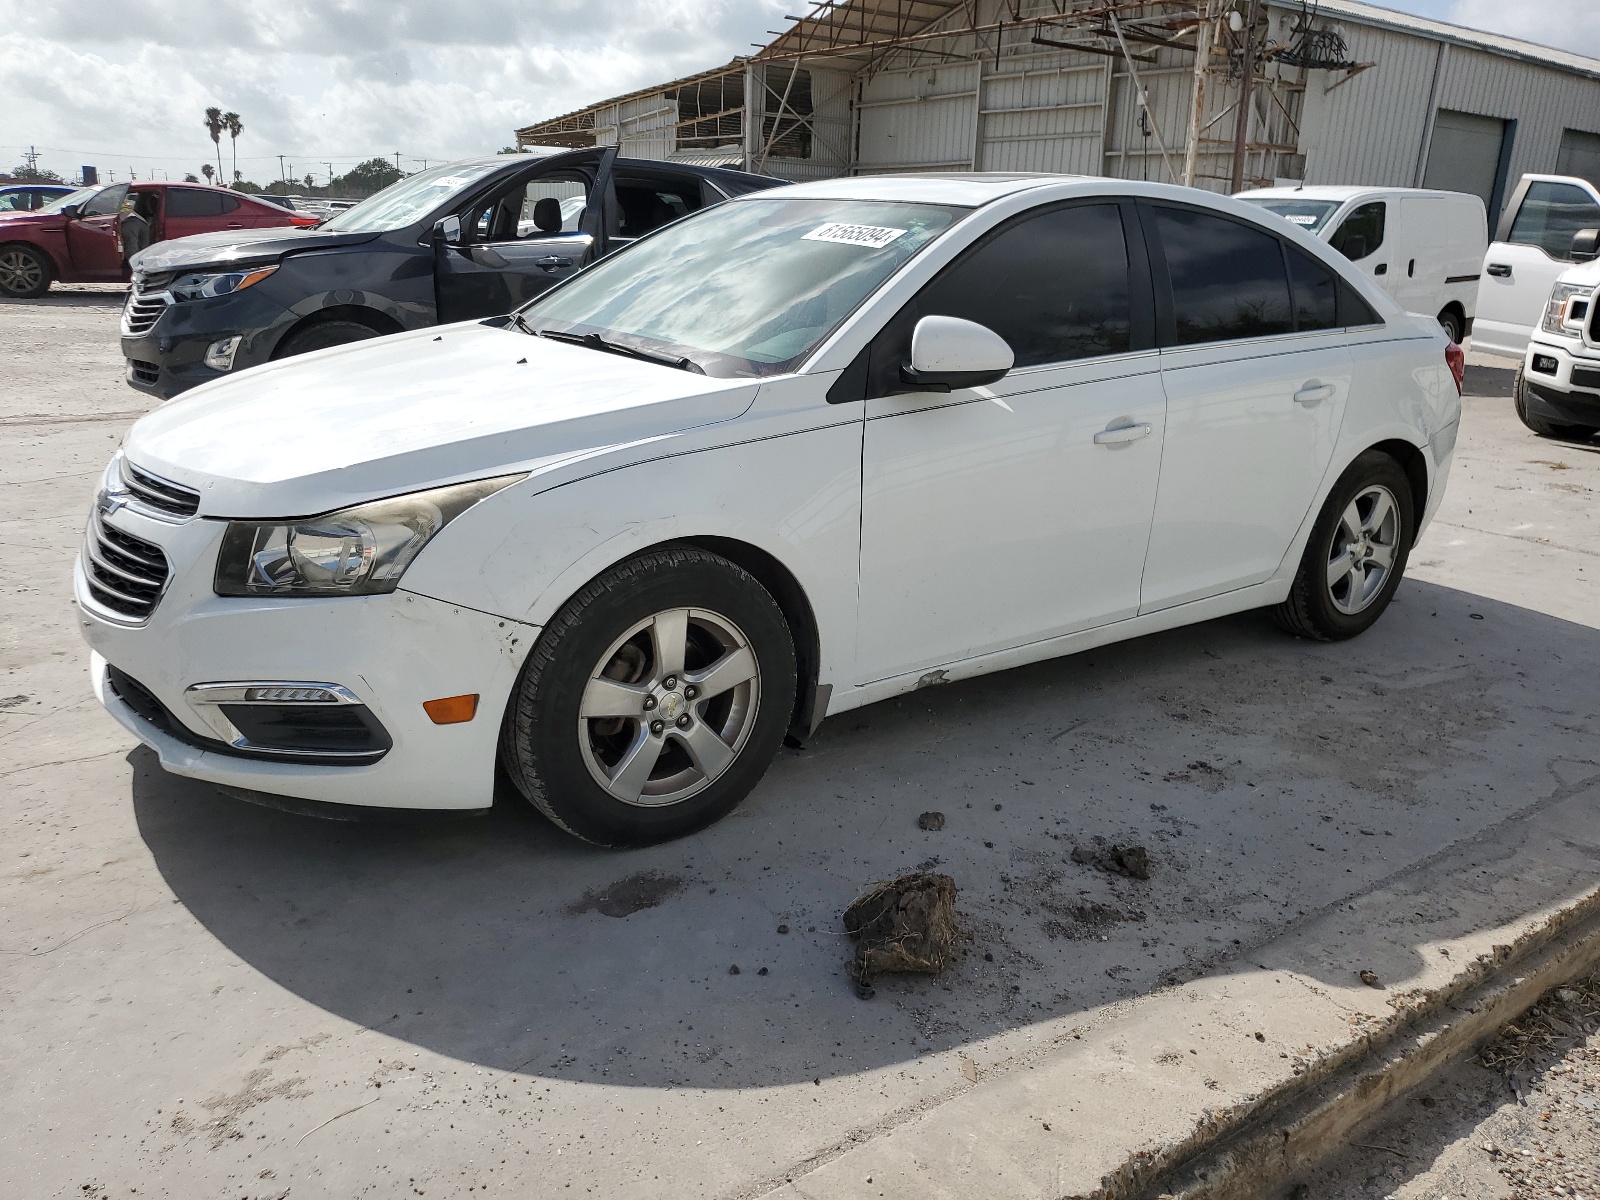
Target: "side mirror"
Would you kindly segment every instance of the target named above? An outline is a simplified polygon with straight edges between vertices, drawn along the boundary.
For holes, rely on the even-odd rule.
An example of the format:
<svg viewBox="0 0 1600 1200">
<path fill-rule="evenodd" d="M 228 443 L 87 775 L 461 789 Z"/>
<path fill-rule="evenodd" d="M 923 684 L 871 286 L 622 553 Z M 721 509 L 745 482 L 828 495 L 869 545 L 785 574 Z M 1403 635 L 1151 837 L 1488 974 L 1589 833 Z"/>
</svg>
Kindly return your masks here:
<svg viewBox="0 0 1600 1200">
<path fill-rule="evenodd" d="M 80 205 L 76 204 L 71 204 L 63 207 L 61 214 L 66 220 L 75 220 L 79 218 L 80 212 Z"/>
<path fill-rule="evenodd" d="M 441 219 L 434 224 L 433 233 L 434 241 L 449 245 L 459 245 L 462 241 L 462 225 L 459 216 L 452 215 Z"/>
<path fill-rule="evenodd" d="M 1588 262 L 1600 256 L 1600 228 L 1588 228 L 1578 231 L 1573 237 L 1570 250 L 1571 259 L 1576 262 Z"/>
<path fill-rule="evenodd" d="M 1349 234 L 1344 240 L 1340 250 L 1346 258 L 1352 261 L 1357 261 L 1367 256 L 1368 252 L 1366 239 L 1364 235 L 1358 234 Z"/>
<path fill-rule="evenodd" d="M 955 389 L 977 387 L 998 381 L 1008 373 L 1015 361 L 1012 349 L 997 333 L 978 323 L 948 316 L 930 315 L 920 319 L 912 332 L 910 363 L 900 368 L 901 381 L 912 386 L 906 390 L 945 392 Z"/>
</svg>

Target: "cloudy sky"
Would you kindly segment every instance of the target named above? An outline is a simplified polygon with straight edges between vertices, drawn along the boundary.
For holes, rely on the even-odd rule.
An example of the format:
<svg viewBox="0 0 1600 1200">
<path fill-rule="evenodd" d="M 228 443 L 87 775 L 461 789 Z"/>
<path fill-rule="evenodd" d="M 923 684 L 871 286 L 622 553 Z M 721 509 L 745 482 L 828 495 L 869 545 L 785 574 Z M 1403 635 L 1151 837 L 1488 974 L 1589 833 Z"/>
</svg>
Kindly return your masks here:
<svg viewBox="0 0 1600 1200">
<path fill-rule="evenodd" d="M 768 38 L 800 0 L 338 0 L 0 0 L 0 79 L 6 80 L 0 123 L 0 171 L 17 162 L 28 145 L 38 146 L 41 164 L 71 178 L 85 162 L 117 175 L 195 171 L 214 154 L 201 114 L 211 104 L 242 113 L 245 130 L 238 142 L 239 168 L 251 180 L 275 179 L 281 152 L 296 174 L 341 172 L 361 159 L 400 152 L 405 166 L 496 150 L 512 140 L 511 129 L 628 90 L 716 65 Z M 1587 0 L 1394 0 L 1392 7 L 1600 55 L 1600 22 L 1576 19 Z M 228 139 L 224 135 L 224 167 L 231 171 Z"/>
</svg>

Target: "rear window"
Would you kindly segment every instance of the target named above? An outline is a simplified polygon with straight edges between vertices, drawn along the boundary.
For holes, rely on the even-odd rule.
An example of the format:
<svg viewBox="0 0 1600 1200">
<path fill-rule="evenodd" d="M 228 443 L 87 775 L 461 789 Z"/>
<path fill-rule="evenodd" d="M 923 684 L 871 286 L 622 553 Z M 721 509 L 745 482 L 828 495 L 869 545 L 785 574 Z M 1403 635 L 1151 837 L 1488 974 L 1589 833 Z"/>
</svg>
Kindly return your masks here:
<svg viewBox="0 0 1600 1200">
<path fill-rule="evenodd" d="M 1600 208 L 1584 189 L 1571 184 L 1536 181 L 1531 183 L 1515 219 L 1508 239 L 1511 243 L 1537 246 L 1554 259 L 1570 260 L 1572 237 L 1582 229 L 1600 226 Z"/>
</svg>

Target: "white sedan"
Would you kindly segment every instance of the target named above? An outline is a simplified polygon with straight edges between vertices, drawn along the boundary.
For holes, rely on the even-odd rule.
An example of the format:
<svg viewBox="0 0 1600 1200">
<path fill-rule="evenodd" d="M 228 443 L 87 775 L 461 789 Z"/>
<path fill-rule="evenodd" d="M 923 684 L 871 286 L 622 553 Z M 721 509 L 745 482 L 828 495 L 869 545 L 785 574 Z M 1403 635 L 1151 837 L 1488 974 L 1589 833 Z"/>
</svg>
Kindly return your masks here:
<svg viewBox="0 0 1600 1200">
<path fill-rule="evenodd" d="M 724 815 L 755 787 L 785 736 L 805 738 L 824 717 L 909 691 L 1253 608 L 1270 606 L 1291 633 L 1326 640 L 1358 635 L 1381 615 L 1443 490 L 1458 426 L 1462 355 L 1431 319 L 1407 315 L 1327 247 L 1250 205 L 1189 189 L 1108 179 L 980 175 L 840 179 L 756 193 L 675 223 L 575 276 L 511 317 L 397 334 L 261 367 L 204 386 L 139 421 L 107 470 L 76 570 L 76 598 L 99 699 L 172 770 L 269 804 L 333 814 L 340 807 L 479 810 L 491 804 L 497 760 L 532 803 L 570 833 L 609 846 L 680 836 Z"/>
</svg>

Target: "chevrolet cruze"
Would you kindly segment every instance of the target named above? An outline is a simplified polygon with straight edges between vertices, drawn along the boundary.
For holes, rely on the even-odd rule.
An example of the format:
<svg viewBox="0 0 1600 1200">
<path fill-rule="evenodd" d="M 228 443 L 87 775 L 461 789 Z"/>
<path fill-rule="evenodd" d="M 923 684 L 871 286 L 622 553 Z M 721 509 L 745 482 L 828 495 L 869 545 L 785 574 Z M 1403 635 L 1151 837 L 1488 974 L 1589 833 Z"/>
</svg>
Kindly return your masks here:
<svg viewBox="0 0 1600 1200">
<path fill-rule="evenodd" d="M 671 225 L 566 280 L 511 316 L 424 329 L 306 355 L 208 384 L 138 422 L 107 469 L 76 569 L 76 596 L 99 699 L 173 771 L 267 803 L 333 814 L 363 808 L 474 810 L 490 805 L 498 762 L 530 802 L 571 834 L 605 845 L 644 844 L 692 831 L 725 814 L 755 787 L 785 737 L 805 738 L 824 717 L 905 692 L 1247 609 L 1269 607 L 1292 634 L 1326 640 L 1358 635 L 1382 614 L 1443 491 L 1459 422 L 1462 355 L 1431 319 L 1406 314 L 1327 247 L 1253 206 L 1188 189 L 1100 178 L 976 175 L 841 179 L 754 193 Z"/>
</svg>

